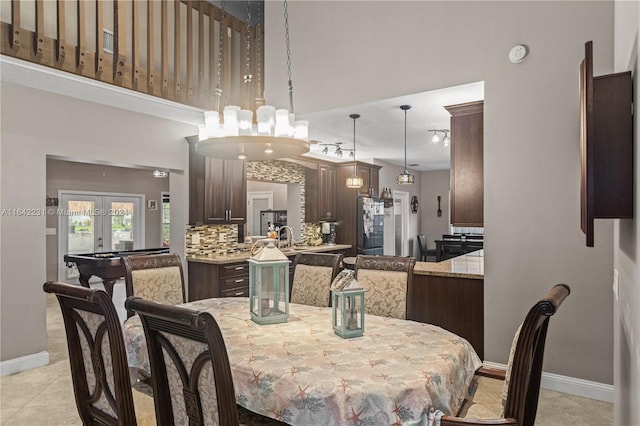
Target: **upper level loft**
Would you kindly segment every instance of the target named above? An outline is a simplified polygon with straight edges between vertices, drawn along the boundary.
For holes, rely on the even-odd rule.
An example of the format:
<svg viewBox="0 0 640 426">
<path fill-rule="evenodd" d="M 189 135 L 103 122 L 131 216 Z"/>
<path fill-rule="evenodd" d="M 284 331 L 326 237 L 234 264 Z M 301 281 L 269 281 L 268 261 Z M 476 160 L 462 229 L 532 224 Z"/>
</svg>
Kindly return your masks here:
<svg viewBox="0 0 640 426">
<path fill-rule="evenodd" d="M 206 1 L 163 0 L 159 1 L 114 0 L 76 1 L 12 0 L 0 2 L 0 54 L 9 56 L 121 87 L 205 110 L 218 109 L 220 105 L 236 104 L 252 110 L 264 103 L 263 94 L 264 28 L 259 15 L 251 25 Z"/>
</svg>

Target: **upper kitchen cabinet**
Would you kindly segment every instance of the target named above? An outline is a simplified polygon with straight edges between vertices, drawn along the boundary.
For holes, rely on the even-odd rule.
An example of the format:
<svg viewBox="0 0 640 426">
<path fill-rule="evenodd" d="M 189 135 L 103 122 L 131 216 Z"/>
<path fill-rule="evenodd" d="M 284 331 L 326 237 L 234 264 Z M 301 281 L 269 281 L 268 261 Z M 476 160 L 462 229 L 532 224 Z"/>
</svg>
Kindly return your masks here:
<svg viewBox="0 0 640 426">
<path fill-rule="evenodd" d="M 357 163 L 356 169 L 357 175 L 363 179 L 363 183 L 362 187 L 358 189 L 358 195 L 365 196 L 378 196 L 379 178 L 379 170 L 382 166 L 378 166 L 364 163 Z"/>
<path fill-rule="evenodd" d="M 336 221 L 336 184 L 337 172 L 334 166 L 323 164 L 319 164 L 314 168 L 307 168 L 305 179 L 305 220 L 308 222 L 317 222 L 323 220 Z"/>
<path fill-rule="evenodd" d="M 246 166 L 243 160 L 224 160 L 202 156 L 195 151 L 195 143 L 189 143 L 189 224 L 193 225 L 208 224 L 220 224 L 231 223 L 240 224 L 246 222 Z"/>
<path fill-rule="evenodd" d="M 451 188 L 450 193 L 451 225 L 461 227 L 483 227 L 483 101 L 478 101 L 444 107 L 451 115 Z"/>
</svg>

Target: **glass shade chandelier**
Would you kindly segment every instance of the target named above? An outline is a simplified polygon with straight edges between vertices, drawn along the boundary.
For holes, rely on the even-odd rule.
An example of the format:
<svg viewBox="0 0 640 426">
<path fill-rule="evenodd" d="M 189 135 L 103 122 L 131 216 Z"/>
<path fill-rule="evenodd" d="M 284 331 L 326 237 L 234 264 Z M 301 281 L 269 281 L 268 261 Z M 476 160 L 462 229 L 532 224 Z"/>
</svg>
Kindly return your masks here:
<svg viewBox="0 0 640 426">
<path fill-rule="evenodd" d="M 361 116 L 358 114 L 350 114 L 349 116 L 353 121 L 353 126 L 354 130 L 353 131 L 354 135 L 353 140 L 353 175 L 346 178 L 346 188 L 361 188 L 363 184 L 363 178 L 357 175 L 357 165 L 355 155 L 356 147 L 355 149 L 356 139 L 356 120 Z"/>
<path fill-rule="evenodd" d="M 300 120 L 296 121 L 293 106 L 293 90 L 291 71 L 287 1 L 284 0 L 284 11 L 288 77 L 289 109 L 278 109 L 270 105 L 261 105 L 255 111 L 255 123 L 253 111 L 234 105 L 226 105 L 220 114 L 222 55 L 223 25 L 220 26 L 220 39 L 218 59 L 216 95 L 216 110 L 204 112 L 204 124 L 199 125 L 196 151 L 203 155 L 223 159 L 262 160 L 283 158 L 296 156 L 309 152 L 310 146 L 308 139 L 308 121 Z M 250 54 L 247 53 L 244 81 L 248 88 L 253 77 L 250 73 Z M 250 52 L 250 2 L 247 2 L 248 17 L 247 22 L 247 52 Z M 223 3 L 223 22 L 224 20 L 224 1 Z"/>
<path fill-rule="evenodd" d="M 407 111 L 412 107 L 409 105 L 401 105 L 400 109 L 404 111 L 405 118 L 404 131 L 404 171 L 400 174 L 396 176 L 396 183 L 400 185 L 409 185 L 415 183 L 415 175 L 408 172 L 407 167 L 407 163 L 406 159 L 407 153 Z"/>
</svg>

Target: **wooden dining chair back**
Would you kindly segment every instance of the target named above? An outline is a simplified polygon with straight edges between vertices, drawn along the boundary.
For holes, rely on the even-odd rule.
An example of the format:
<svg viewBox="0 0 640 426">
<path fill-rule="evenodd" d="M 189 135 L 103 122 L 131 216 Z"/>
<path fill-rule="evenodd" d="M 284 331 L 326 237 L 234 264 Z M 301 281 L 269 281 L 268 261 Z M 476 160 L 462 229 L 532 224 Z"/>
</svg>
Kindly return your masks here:
<svg viewBox="0 0 640 426">
<path fill-rule="evenodd" d="M 365 295 L 365 312 L 369 314 L 402 319 L 406 319 L 408 283 L 412 280 L 416 258 L 406 257 L 357 255 L 355 266 L 356 279 L 367 291 Z"/>
<path fill-rule="evenodd" d="M 61 307 L 66 333 L 71 373 L 77 408 L 83 424 L 88 425 L 98 424 L 109 425 L 136 425 L 136 420 L 129 373 L 120 323 L 117 313 L 110 296 L 104 290 L 90 289 L 79 286 L 50 281 L 43 285 L 44 291 L 55 295 Z"/>
<path fill-rule="evenodd" d="M 330 287 L 333 280 L 339 271 L 343 256 L 342 254 L 310 253 L 298 253 L 294 261 L 293 268 L 293 278 L 290 302 L 295 303 L 321 307 L 326 307 L 330 306 L 331 297 L 330 292 Z"/>
<path fill-rule="evenodd" d="M 483 249 L 484 245 L 484 235 L 473 234 L 471 235 L 465 235 L 465 252 L 471 252 Z"/>
<path fill-rule="evenodd" d="M 504 380 L 503 403 L 503 412 L 500 419 L 476 419 L 447 416 L 441 418 L 441 426 L 466 425 L 508 425 L 533 426 L 536 418 L 546 337 L 550 317 L 554 315 L 565 299 L 570 293 L 570 287 L 565 284 L 556 284 L 547 294 L 530 309 L 521 325 L 515 334 L 506 370 L 480 368 L 477 375 Z"/>
<path fill-rule="evenodd" d="M 418 234 L 417 237 L 420 256 L 421 261 L 437 261 L 437 254 L 436 249 L 428 249 L 428 242 L 425 234 Z"/>
<path fill-rule="evenodd" d="M 244 424 L 251 425 L 283 425 L 279 421 L 265 417 L 236 405 L 235 391 L 227 351 L 220 328 L 214 317 L 209 313 L 183 307 L 161 304 L 135 297 L 129 297 L 125 302 L 125 307 L 139 315 L 145 334 L 150 364 L 157 425 L 162 426 L 187 425 L 219 425 L 223 426 Z"/>
<path fill-rule="evenodd" d="M 174 253 L 163 253 L 165 254 L 137 255 L 123 257 L 125 273 L 126 297 L 137 296 L 160 303 L 175 305 L 185 302 L 185 287 L 182 263 L 178 254 Z M 127 311 L 128 317 L 133 316 L 132 312 Z"/>
</svg>

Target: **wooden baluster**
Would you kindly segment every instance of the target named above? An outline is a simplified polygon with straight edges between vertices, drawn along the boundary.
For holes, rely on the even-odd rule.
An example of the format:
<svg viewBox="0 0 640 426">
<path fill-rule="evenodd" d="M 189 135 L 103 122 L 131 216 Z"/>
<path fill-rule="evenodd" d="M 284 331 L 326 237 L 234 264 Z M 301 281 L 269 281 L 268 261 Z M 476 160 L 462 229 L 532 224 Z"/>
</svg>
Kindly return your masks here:
<svg viewBox="0 0 640 426">
<path fill-rule="evenodd" d="M 126 17 L 124 0 L 114 0 L 114 51 L 113 74 L 113 83 L 124 87 L 126 52 L 126 26 L 125 19 Z"/>
<path fill-rule="evenodd" d="M 96 0 L 96 42 L 95 65 L 95 73 L 96 79 L 104 81 L 105 77 L 103 73 L 104 69 L 104 55 L 103 22 L 103 14 L 104 10 L 103 1 L 101 0 Z"/>
<path fill-rule="evenodd" d="M 140 78 L 140 62 L 139 58 L 140 54 L 139 50 L 141 34 L 139 30 L 140 8 L 140 1 L 133 1 L 132 4 L 132 87 L 138 91 L 144 92 L 144 88 L 140 86 L 139 82 Z"/>
<path fill-rule="evenodd" d="M 39 60 L 41 60 L 44 52 L 44 5 L 43 0 L 36 0 L 36 24 L 34 42 L 34 51 L 35 57 Z"/>
<path fill-rule="evenodd" d="M 168 64 L 169 60 L 168 37 L 169 28 L 168 25 L 168 2 L 164 0 L 161 4 L 161 78 L 162 82 L 161 87 L 161 93 L 164 98 L 171 99 L 168 89 L 169 89 L 169 66 Z"/>
<path fill-rule="evenodd" d="M 193 34 L 193 23 L 192 4 L 191 0 L 186 2 L 187 10 L 186 22 L 187 26 L 186 30 L 187 44 L 187 50 L 186 54 L 187 64 L 187 85 L 188 89 L 187 98 L 187 104 L 193 104 Z"/>
<path fill-rule="evenodd" d="M 17 50 L 21 47 L 20 34 L 21 29 L 20 24 L 20 0 L 12 0 L 11 5 L 12 23 L 11 44 L 12 48 Z"/>
<path fill-rule="evenodd" d="M 154 0 L 148 0 L 147 3 L 147 90 L 149 94 L 154 94 L 155 65 L 154 46 L 155 42 L 154 31 Z"/>
<path fill-rule="evenodd" d="M 65 12 L 65 1 L 57 0 L 57 39 L 56 46 L 57 44 L 56 55 L 56 66 L 62 68 L 66 57 L 65 50 L 66 19 Z"/>
<path fill-rule="evenodd" d="M 198 72 L 198 79 L 199 95 L 198 104 L 202 105 L 204 101 L 205 87 L 205 81 L 204 77 L 205 73 L 205 53 L 204 46 L 205 48 L 204 19 L 204 5 L 201 1 L 199 4 L 198 25 Z"/>
<path fill-rule="evenodd" d="M 175 100 L 179 101 L 181 97 L 181 50 L 180 11 L 181 1 L 177 0 L 175 1 L 174 26 L 174 86 Z"/>
</svg>

